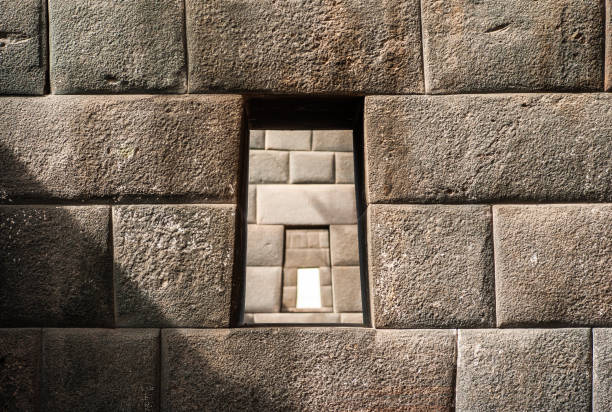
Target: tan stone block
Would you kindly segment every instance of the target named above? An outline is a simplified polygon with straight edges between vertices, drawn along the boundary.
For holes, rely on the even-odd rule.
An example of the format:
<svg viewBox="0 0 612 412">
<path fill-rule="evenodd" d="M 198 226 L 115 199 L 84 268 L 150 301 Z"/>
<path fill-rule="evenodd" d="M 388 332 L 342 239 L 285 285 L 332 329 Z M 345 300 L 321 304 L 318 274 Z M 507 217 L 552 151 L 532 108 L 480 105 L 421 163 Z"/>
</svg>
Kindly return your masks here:
<svg viewBox="0 0 612 412">
<path fill-rule="evenodd" d="M 249 148 L 252 149 L 265 149 L 265 130 L 250 130 L 249 133 Z"/>
<path fill-rule="evenodd" d="M 345 324 L 363 324 L 363 314 L 361 313 L 341 313 L 341 323 Z"/>
<path fill-rule="evenodd" d="M 245 295 L 245 311 L 251 313 L 260 313 L 279 312 L 281 305 L 281 285 L 282 267 L 256 267 L 246 266 L 246 272 Z"/>
<path fill-rule="evenodd" d="M 289 177 L 289 153 L 280 151 L 254 150 L 250 150 L 249 155 L 249 183 L 286 183 Z"/>
<path fill-rule="evenodd" d="M 340 315 L 333 313 L 298 313 L 292 312 L 294 313 L 287 313 L 255 314 L 255 323 L 262 324 L 331 324 L 340 323 Z"/>
<path fill-rule="evenodd" d="M 284 267 L 283 270 L 283 285 L 286 286 L 297 286 L 297 268 L 293 267 Z"/>
<path fill-rule="evenodd" d="M 243 324 L 248 325 L 254 324 L 254 314 L 250 313 L 244 313 L 243 318 Z"/>
<path fill-rule="evenodd" d="M 329 248 L 320 248 L 318 249 L 285 249 L 285 260 L 284 265 L 287 267 L 306 268 L 324 266 L 330 266 Z"/>
<path fill-rule="evenodd" d="M 257 185 L 249 185 L 248 190 L 247 221 L 247 223 L 256 223 L 256 191 Z"/>
<path fill-rule="evenodd" d="M 300 152 L 290 152 L 290 183 L 296 184 L 301 183 L 334 183 L 334 153 Z"/>
<path fill-rule="evenodd" d="M 308 248 L 308 239 L 307 230 L 297 229 L 287 229 L 285 233 L 286 233 L 286 248 Z"/>
<path fill-rule="evenodd" d="M 330 285 L 328 286 L 321 286 L 321 306 L 324 308 L 328 308 L 331 313 L 333 310 L 333 299 L 332 286 Z"/>
<path fill-rule="evenodd" d="M 247 230 L 247 257 L 246 261 L 248 266 L 281 266 L 283 262 L 284 236 L 284 227 L 281 225 L 259 225 L 249 224 Z"/>
<path fill-rule="evenodd" d="M 346 183 L 349 184 L 354 184 L 354 177 L 355 173 L 354 166 L 354 157 L 353 153 L 335 153 L 335 182 L 338 184 Z"/>
<path fill-rule="evenodd" d="M 297 286 L 283 286 L 282 293 L 283 293 L 282 298 L 282 311 L 291 311 L 295 310 L 296 306 L 297 298 Z"/>
<path fill-rule="evenodd" d="M 265 133 L 265 146 L 267 150 L 272 150 L 307 151 L 311 150 L 311 138 L 312 132 L 309 130 L 267 130 Z"/>
<path fill-rule="evenodd" d="M 363 309 L 362 304 L 362 300 L 360 270 L 358 266 L 356 267 L 332 267 L 333 302 L 334 312 L 361 312 Z"/>
<path fill-rule="evenodd" d="M 320 282 L 321 286 L 328 286 L 332 285 L 332 282 L 331 271 L 330 267 L 319 267 L 320 278 Z"/>
<path fill-rule="evenodd" d="M 330 225 L 330 234 L 331 246 L 330 250 L 331 256 L 331 261 L 333 266 L 352 266 L 359 265 L 359 257 L 358 230 L 357 225 Z"/>
<path fill-rule="evenodd" d="M 312 150 L 319 151 L 346 152 L 353 152 L 353 130 L 313 130 L 313 137 Z"/>
</svg>

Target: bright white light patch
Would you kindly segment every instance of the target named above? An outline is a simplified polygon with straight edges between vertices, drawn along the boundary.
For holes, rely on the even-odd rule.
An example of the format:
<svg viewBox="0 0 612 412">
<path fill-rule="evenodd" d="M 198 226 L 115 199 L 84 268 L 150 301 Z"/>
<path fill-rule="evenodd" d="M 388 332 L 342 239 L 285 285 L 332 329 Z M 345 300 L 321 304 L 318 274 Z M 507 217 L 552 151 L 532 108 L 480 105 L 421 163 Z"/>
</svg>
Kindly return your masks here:
<svg viewBox="0 0 612 412">
<path fill-rule="evenodd" d="M 297 298 L 296 309 L 308 309 L 321 308 L 320 274 L 318 268 L 299 268 L 297 271 Z"/>
</svg>

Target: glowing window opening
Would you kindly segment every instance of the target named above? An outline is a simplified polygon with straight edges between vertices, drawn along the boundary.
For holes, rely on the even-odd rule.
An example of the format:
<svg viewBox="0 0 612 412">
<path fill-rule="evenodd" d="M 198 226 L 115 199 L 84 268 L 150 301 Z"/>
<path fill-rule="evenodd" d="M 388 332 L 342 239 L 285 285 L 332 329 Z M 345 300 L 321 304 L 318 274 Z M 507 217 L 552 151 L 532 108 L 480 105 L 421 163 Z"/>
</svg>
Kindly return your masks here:
<svg viewBox="0 0 612 412">
<path fill-rule="evenodd" d="M 318 268 L 297 268 L 297 296 L 296 309 L 313 309 L 322 308 L 320 282 L 320 273 Z"/>
</svg>

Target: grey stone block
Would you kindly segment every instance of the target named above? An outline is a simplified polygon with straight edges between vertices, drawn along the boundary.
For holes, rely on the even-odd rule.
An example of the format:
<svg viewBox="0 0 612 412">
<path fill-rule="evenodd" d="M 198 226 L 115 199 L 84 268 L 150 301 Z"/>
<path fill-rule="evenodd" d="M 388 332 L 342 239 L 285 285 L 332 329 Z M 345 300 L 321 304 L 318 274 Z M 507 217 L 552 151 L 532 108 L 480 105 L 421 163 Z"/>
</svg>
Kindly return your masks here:
<svg viewBox="0 0 612 412">
<path fill-rule="evenodd" d="M 353 153 L 335 153 L 335 182 L 340 184 L 345 183 L 354 184 L 354 174 L 355 176 Z"/>
<path fill-rule="evenodd" d="M 360 267 L 332 267 L 332 274 L 333 296 L 333 304 L 334 312 L 360 312 L 363 310 L 362 303 L 361 288 Z"/>
<path fill-rule="evenodd" d="M 249 154 L 249 183 L 287 183 L 289 176 L 289 153 L 280 151 L 251 150 Z"/>
<path fill-rule="evenodd" d="M 279 2 L 275 0 L 232 0 L 209 2 L 187 0 L 187 32 L 189 63 L 189 90 L 193 93 L 217 91 L 247 91 L 261 93 L 310 94 L 315 93 L 338 94 L 414 93 L 423 92 L 419 0 L 401 0 L 323 1 L 301 0 L 293 2 Z"/>
<path fill-rule="evenodd" d="M 0 411 L 35 411 L 40 410 L 40 380 L 42 337 L 41 329 L 0 329 Z"/>
<path fill-rule="evenodd" d="M 265 149 L 265 130 L 250 130 L 249 135 L 249 145 L 250 149 Z"/>
<path fill-rule="evenodd" d="M 112 327 L 114 323 L 113 303 L 112 252 L 109 247 L 110 208 L 105 206 L 64 207 L 42 206 L 0 206 L 0 325 L 7 327 L 40 326 L 54 327 L 58 326 L 81 327 L 85 326 Z"/>
<path fill-rule="evenodd" d="M 248 225 L 247 242 L 247 266 L 281 266 L 283 263 L 284 239 L 284 227 L 281 225 Z"/>
<path fill-rule="evenodd" d="M 247 223 L 252 224 L 256 223 L 256 191 L 257 185 L 249 185 L 248 190 L 248 194 L 247 217 Z"/>
<path fill-rule="evenodd" d="M 43 333 L 43 411 L 93 410 L 105 410 L 156 411 L 159 407 L 158 384 L 160 355 L 159 330 L 117 329 L 46 329 Z"/>
<path fill-rule="evenodd" d="M 353 130 L 313 130 L 313 139 L 312 150 L 319 151 L 346 152 L 353 152 Z"/>
<path fill-rule="evenodd" d="M 162 349 L 165 355 L 162 370 L 162 410 L 257 410 L 276 411 L 301 410 L 305 411 L 338 410 L 450 410 L 453 404 L 455 356 L 455 331 L 380 331 L 362 328 L 243 328 L 224 330 L 162 330 Z M 295 317 L 299 314 L 259 314 L 259 318 L 286 315 Z M 317 314 L 317 316 L 335 316 L 339 318 L 339 314 Z"/>
<path fill-rule="evenodd" d="M 571 326 L 592 325 L 607 326 L 612 324 L 612 236 L 612 204 L 582 204 L 578 205 L 494 206 L 497 320 L 498 326 L 559 324 Z"/>
<path fill-rule="evenodd" d="M 311 149 L 311 138 L 312 132 L 309 130 L 267 130 L 265 133 L 265 146 L 267 150 L 298 150 L 307 151 Z"/>
<path fill-rule="evenodd" d="M 330 266 L 330 257 L 328 248 L 310 249 L 287 249 L 285 251 L 285 259 L 284 264 L 286 267 L 305 268 L 324 266 Z"/>
<path fill-rule="evenodd" d="M 232 309 L 239 302 L 232 302 L 232 286 L 234 282 L 234 268 L 236 208 L 230 205 L 148 205 L 144 206 L 119 206 L 113 208 L 115 273 L 116 315 L 118 326 L 175 327 L 228 327 Z"/>
<path fill-rule="evenodd" d="M 594 94 L 554 94 L 367 97 L 365 110 L 368 196 L 369 203 L 428 202 L 510 202 L 612 201 L 612 115 L 612 94 L 598 93 Z"/>
<path fill-rule="evenodd" d="M 46 8 L 47 2 L 43 0 L 0 0 L 0 94 L 42 95 L 45 91 L 47 63 L 47 27 Z"/>
<path fill-rule="evenodd" d="M 242 97 L 237 96 L 51 96 L 43 98 L 1 98 L 0 137 L 0 203 L 15 198 L 26 198 L 38 201 L 42 198 L 81 200 L 110 197 L 121 200 L 139 197 L 163 196 L 232 203 L 237 203 L 240 141 L 243 117 Z"/>
<path fill-rule="evenodd" d="M 252 313 L 280 312 L 281 305 L 282 267 L 253 267 L 247 266 L 246 271 L 245 300 L 245 311 Z"/>
<path fill-rule="evenodd" d="M 291 286 L 283 286 L 282 293 L 282 311 L 293 311 L 296 309 L 297 299 L 297 288 L 295 284 Z"/>
<path fill-rule="evenodd" d="M 335 183 L 334 172 L 334 153 L 300 152 L 291 152 L 290 157 L 290 183 Z"/>
<path fill-rule="evenodd" d="M 490 207 L 477 205 L 450 206 L 444 205 L 421 206 L 417 205 L 371 205 L 368 210 L 370 279 L 372 292 L 374 325 L 378 328 L 477 327 L 492 327 L 495 321 L 495 304 L 492 229 Z"/>
<path fill-rule="evenodd" d="M 340 323 L 340 315 L 332 313 L 314 313 L 310 312 L 306 313 L 297 313 L 263 313 L 255 314 L 255 323 L 260 324 L 336 324 Z"/>
<path fill-rule="evenodd" d="M 184 8 L 182 0 L 133 0 L 128 2 L 68 0 L 49 0 L 50 77 L 52 93 L 69 94 L 96 92 L 114 93 L 121 92 L 186 92 L 186 68 L 183 24 Z"/>
<path fill-rule="evenodd" d="M 363 314 L 361 313 L 342 313 L 341 315 L 340 313 L 341 319 L 341 323 L 346 324 L 363 324 Z"/>
<path fill-rule="evenodd" d="M 596 0 L 569 2 L 563 0 L 544 0 L 534 7 L 532 2 L 521 0 L 492 0 L 485 2 L 466 0 L 447 2 L 427 0 L 422 2 L 423 8 L 423 34 L 426 90 L 432 93 L 466 93 L 500 91 L 572 90 L 601 90 L 603 57 L 602 48 L 602 26 L 604 10 L 603 2 Z"/>
<path fill-rule="evenodd" d="M 609 411 L 612 404 L 612 329 L 599 329 L 597 328 L 593 330 L 593 412 L 605 412 Z"/>
<path fill-rule="evenodd" d="M 330 225 L 330 236 L 331 246 L 330 250 L 331 256 L 331 263 L 335 266 L 359 266 L 359 260 L 358 229 L 356 225 Z"/>
<path fill-rule="evenodd" d="M 590 329 L 530 329 L 500 330 L 490 329 L 488 330 L 459 330 L 458 346 L 456 400 L 456 411 L 589 411 L 591 394 L 591 364 Z"/>
</svg>

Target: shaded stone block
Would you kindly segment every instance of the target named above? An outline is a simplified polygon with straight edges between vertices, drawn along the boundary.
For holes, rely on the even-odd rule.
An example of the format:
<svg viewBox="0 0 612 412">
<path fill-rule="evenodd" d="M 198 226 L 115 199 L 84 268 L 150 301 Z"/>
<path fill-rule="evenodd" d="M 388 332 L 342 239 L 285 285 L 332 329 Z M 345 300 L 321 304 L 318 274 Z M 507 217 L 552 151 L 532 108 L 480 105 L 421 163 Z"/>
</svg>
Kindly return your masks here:
<svg viewBox="0 0 612 412">
<path fill-rule="evenodd" d="M 354 184 L 354 164 L 353 153 L 335 153 L 335 183 L 347 183 Z"/>
<path fill-rule="evenodd" d="M 257 185 L 249 185 L 248 190 L 248 194 L 247 217 L 247 223 L 256 223 L 256 189 Z"/>
<path fill-rule="evenodd" d="M 132 327 L 228 327 L 232 309 L 238 303 L 231 300 L 234 275 L 236 208 L 230 205 L 148 205 L 144 206 L 113 206 L 116 311 L 117 325 Z"/>
<path fill-rule="evenodd" d="M 40 410 L 40 399 L 39 395 L 40 389 L 40 381 L 42 334 L 40 329 L 0 329 L 0 410 L 7 411 L 33 411 Z"/>
<path fill-rule="evenodd" d="M 247 265 L 252 266 L 281 266 L 283 263 L 284 237 L 284 227 L 281 225 L 248 225 L 247 242 Z"/>
<path fill-rule="evenodd" d="M 604 93 L 592 94 L 459 95 L 453 96 L 391 96 L 367 97 L 365 111 L 367 167 L 367 195 L 369 203 L 432 202 L 510 202 L 612 201 L 612 117 L 610 113 L 612 95 Z M 591 2 L 573 2 L 583 4 Z"/>
<path fill-rule="evenodd" d="M 187 0 L 187 25 L 186 25 L 189 61 L 189 92 L 204 93 L 215 91 L 247 91 L 261 93 L 307 94 L 317 93 L 334 94 L 419 93 L 423 91 L 423 81 L 419 8 L 419 0 L 394 0 L 382 2 L 376 0 L 354 1 L 342 0 L 337 2 L 304 0 L 289 3 L 272 0 L 233 0 L 210 2 Z"/>
<path fill-rule="evenodd" d="M 334 312 L 360 312 L 363 310 L 362 303 L 360 270 L 358 266 L 356 267 L 332 267 L 332 274 L 333 296 L 333 304 Z"/>
<path fill-rule="evenodd" d="M 575 326 L 588 325 L 612 326 L 612 204 L 578 204 L 580 205 L 494 206 L 496 287 L 497 303 L 497 326 L 558 324 Z"/>
<path fill-rule="evenodd" d="M 607 412 L 612 404 L 612 329 L 601 329 L 597 328 L 593 330 L 593 412 Z"/>
<path fill-rule="evenodd" d="M 85 200 L 110 197 L 115 200 L 160 196 L 192 200 L 237 203 L 240 164 L 239 155 L 243 115 L 242 98 L 238 96 L 107 96 L 50 96 L 42 98 L 23 98 L 13 97 L 1 99 L 0 124 L 4 125 L 0 130 L 0 203 L 14 198 L 39 200 L 43 198 Z"/>
<path fill-rule="evenodd" d="M 427 0 L 422 2 L 423 36 L 426 90 L 430 93 L 460 93 L 553 90 L 601 90 L 603 57 L 602 48 L 602 26 L 604 10 L 603 3 L 598 0 L 571 2 L 560 0 L 544 0 L 535 7 L 530 1 L 516 0 L 491 0 L 484 2 L 465 0 L 446 2 Z"/>
<path fill-rule="evenodd" d="M 248 313 L 244 313 L 243 318 L 243 324 L 247 325 L 255 323 L 254 322 L 254 314 Z"/>
<path fill-rule="evenodd" d="M 411 205 L 372 205 L 368 208 L 369 246 L 369 268 L 373 305 L 373 321 L 377 328 L 476 327 L 494 327 L 495 317 L 495 301 L 491 212 L 489 206 L 471 205 L 456 206 L 438 205 L 427 206 Z"/>
<path fill-rule="evenodd" d="M 450 410 L 453 404 L 455 356 L 455 332 L 443 330 L 379 331 L 361 328 L 244 328 L 225 330 L 162 330 L 162 350 L 165 354 L 162 379 L 162 410 L 204 409 L 209 410 L 302 410 L 309 411 L 332 410 Z M 256 318 L 285 315 L 295 317 L 299 314 L 255 314 Z M 339 314 L 317 314 L 317 316 L 335 316 L 339 319 Z"/>
<path fill-rule="evenodd" d="M 258 324 L 309 324 L 313 325 L 320 324 L 336 324 L 340 323 L 340 314 L 315 312 L 310 311 L 299 313 L 295 312 L 289 313 L 259 313 L 254 315 L 254 322 Z"/>
<path fill-rule="evenodd" d="M 589 411 L 591 400 L 591 364 L 590 329 L 526 329 L 504 330 L 488 329 L 490 330 L 460 330 L 458 341 L 456 404 L 456 411 L 509 411 Z"/>
<path fill-rule="evenodd" d="M 246 271 L 245 298 L 245 311 L 250 313 L 271 312 L 279 312 L 281 307 L 281 291 L 282 267 L 253 267 L 247 266 Z"/>
<path fill-rule="evenodd" d="M 296 309 L 297 299 L 297 286 L 296 282 L 294 285 L 287 286 L 283 286 L 282 293 L 282 311 L 293 311 Z"/>
<path fill-rule="evenodd" d="M 265 149 L 265 131 L 263 130 L 250 130 L 249 133 L 249 145 L 250 149 Z"/>
<path fill-rule="evenodd" d="M 341 318 L 341 323 L 352 324 L 363 324 L 363 314 L 361 313 L 342 313 L 340 314 Z"/>
<path fill-rule="evenodd" d="M 183 24 L 184 8 L 182 0 L 158 0 L 153 2 L 145 0 L 135 0 L 127 2 L 107 1 L 85 2 L 78 0 L 49 0 L 50 79 L 52 92 L 59 94 L 72 94 L 94 92 L 116 93 L 121 92 L 186 92 L 186 68 Z"/>
<path fill-rule="evenodd" d="M 334 153 L 299 152 L 291 152 L 290 157 L 290 183 L 334 183 Z"/>
<path fill-rule="evenodd" d="M 0 0 L 0 94 L 33 95 L 41 95 L 45 93 L 47 62 L 47 27 L 46 8 L 47 2 L 43 0 Z"/>
<path fill-rule="evenodd" d="M 285 230 L 287 242 L 287 248 L 293 249 L 310 248 L 329 248 L 329 231 L 326 229 L 289 229 Z"/>
<path fill-rule="evenodd" d="M 359 257 L 358 232 L 357 225 L 330 225 L 330 235 L 331 247 L 330 249 L 332 265 L 337 266 L 352 266 L 359 265 Z"/>
<path fill-rule="evenodd" d="M 110 208 L 105 206 L 62 207 L 46 206 L 0 206 L 0 325 L 7 327 L 39 326 L 54 327 L 60 326 L 81 327 L 85 326 L 110 327 L 114 326 L 113 297 L 112 254 L 109 245 Z"/>
<path fill-rule="evenodd" d="M 265 144 L 266 150 L 289 150 L 293 151 L 302 150 L 309 151 L 311 148 L 311 140 L 312 132 L 309 130 L 266 130 L 265 135 Z"/>
<path fill-rule="evenodd" d="M 297 268 L 295 267 L 284 267 L 283 270 L 283 285 L 286 286 L 297 286 Z"/>
<path fill-rule="evenodd" d="M 330 267 L 319 267 L 320 281 L 321 286 L 331 286 L 332 284 L 332 279 Z"/>
<path fill-rule="evenodd" d="M 353 152 L 353 130 L 313 130 L 313 139 L 312 150 L 319 151 L 346 152 Z"/>
<path fill-rule="evenodd" d="M 285 249 L 285 259 L 284 264 L 286 267 L 305 268 L 324 266 L 330 266 L 329 248 L 321 248 L 319 249 Z"/>
<path fill-rule="evenodd" d="M 286 183 L 289 178 L 289 152 L 256 150 L 249 151 L 249 183 Z"/>
<path fill-rule="evenodd" d="M 331 313 L 333 310 L 333 295 L 332 288 L 331 284 L 326 286 L 321 286 L 321 306 L 324 308 L 330 308 L 328 309 Z"/>
<path fill-rule="evenodd" d="M 159 330 L 133 329 L 46 329 L 43 333 L 43 411 L 90 410 L 110 410 L 153 411 L 159 408 L 158 384 L 160 355 Z"/>
</svg>

